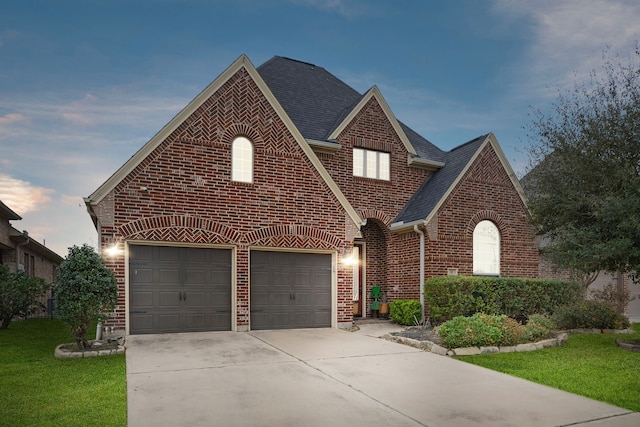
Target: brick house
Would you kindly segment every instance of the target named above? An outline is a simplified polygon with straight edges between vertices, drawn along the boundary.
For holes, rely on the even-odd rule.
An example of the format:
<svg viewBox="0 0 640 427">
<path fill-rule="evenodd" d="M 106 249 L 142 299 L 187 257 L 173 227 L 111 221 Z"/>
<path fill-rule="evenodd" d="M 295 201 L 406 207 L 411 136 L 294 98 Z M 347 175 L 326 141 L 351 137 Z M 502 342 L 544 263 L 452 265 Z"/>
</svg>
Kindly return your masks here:
<svg viewBox="0 0 640 427">
<path fill-rule="evenodd" d="M 43 278 L 47 283 L 54 283 L 57 268 L 63 260 L 61 256 L 37 241 L 30 237 L 26 231 L 19 231 L 11 225 L 10 221 L 16 221 L 22 219 L 19 215 L 1 201 L 0 202 L 0 265 L 6 265 L 11 272 L 23 271 L 31 276 Z M 40 300 L 46 307 L 50 296 L 50 291 Z"/>
<path fill-rule="evenodd" d="M 246 56 L 241 56 L 153 137 L 85 201 L 97 229 L 107 265 L 115 271 L 121 291 L 111 323 L 131 334 L 215 330 L 241 331 L 262 329 L 351 326 L 354 316 L 370 316 L 371 288 L 379 285 L 389 300 L 400 298 L 420 299 L 422 278 L 450 274 L 481 274 L 537 277 L 538 252 L 519 183 L 492 133 L 483 135 L 446 153 L 396 119 L 376 86 L 362 95 L 319 66 L 276 56 L 256 69 Z"/>
</svg>

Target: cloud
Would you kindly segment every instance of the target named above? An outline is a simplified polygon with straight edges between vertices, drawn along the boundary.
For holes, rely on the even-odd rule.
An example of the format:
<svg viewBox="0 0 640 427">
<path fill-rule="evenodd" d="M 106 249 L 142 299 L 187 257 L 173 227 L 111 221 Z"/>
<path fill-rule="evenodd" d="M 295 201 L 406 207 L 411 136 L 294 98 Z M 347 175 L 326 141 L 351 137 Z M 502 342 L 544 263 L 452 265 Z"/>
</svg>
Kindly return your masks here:
<svg viewBox="0 0 640 427">
<path fill-rule="evenodd" d="M 347 18 L 351 18 L 365 15 L 367 12 L 366 6 L 354 0 L 290 0 L 292 3 L 312 7 L 325 11 L 338 14 Z"/>
<path fill-rule="evenodd" d="M 0 174 L 0 199 L 6 205 L 21 216 L 27 213 L 43 209 L 50 201 L 54 190 L 42 187 L 35 186 L 30 183 L 4 174 Z"/>
<path fill-rule="evenodd" d="M 612 52 L 620 52 L 625 56 L 632 52 L 636 41 L 640 40 L 640 4 L 635 0 L 566 0 L 562 1 L 550 0 L 529 1 L 519 0 L 495 0 L 493 9 L 494 13 L 514 22 L 524 20 L 529 23 L 530 39 L 522 60 L 512 72 L 520 74 L 519 85 L 513 88 L 514 92 L 518 91 L 524 96 L 556 95 L 548 92 L 547 87 L 566 88 L 571 86 L 575 80 L 584 78 L 602 65 L 602 52 L 610 46 Z"/>
<path fill-rule="evenodd" d="M 6 126 L 23 121 L 27 120 L 27 118 L 21 114 L 20 114 L 11 113 L 4 116 L 0 117 L 0 127 Z"/>
</svg>

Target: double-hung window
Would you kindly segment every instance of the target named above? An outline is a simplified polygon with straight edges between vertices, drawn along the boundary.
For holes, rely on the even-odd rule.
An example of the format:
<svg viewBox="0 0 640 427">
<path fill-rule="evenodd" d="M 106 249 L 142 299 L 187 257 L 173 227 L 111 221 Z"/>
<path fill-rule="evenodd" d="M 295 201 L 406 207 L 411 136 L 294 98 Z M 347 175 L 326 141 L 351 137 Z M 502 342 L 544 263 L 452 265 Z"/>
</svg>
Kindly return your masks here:
<svg viewBox="0 0 640 427">
<path fill-rule="evenodd" d="M 353 148 L 353 176 L 369 178 L 389 181 L 390 177 L 390 155 L 389 153 L 370 150 L 359 148 Z"/>
</svg>

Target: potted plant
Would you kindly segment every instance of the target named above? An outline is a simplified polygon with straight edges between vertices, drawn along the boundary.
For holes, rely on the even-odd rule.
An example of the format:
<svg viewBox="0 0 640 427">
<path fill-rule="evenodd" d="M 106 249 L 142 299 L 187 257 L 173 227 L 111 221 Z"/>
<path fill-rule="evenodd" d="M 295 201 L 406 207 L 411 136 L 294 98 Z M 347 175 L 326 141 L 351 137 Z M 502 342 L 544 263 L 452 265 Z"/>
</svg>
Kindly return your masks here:
<svg viewBox="0 0 640 427">
<path fill-rule="evenodd" d="M 382 291 L 381 295 L 379 309 L 379 314 L 381 315 L 385 315 L 385 316 L 389 314 L 389 304 L 387 300 L 386 293 Z"/>
</svg>

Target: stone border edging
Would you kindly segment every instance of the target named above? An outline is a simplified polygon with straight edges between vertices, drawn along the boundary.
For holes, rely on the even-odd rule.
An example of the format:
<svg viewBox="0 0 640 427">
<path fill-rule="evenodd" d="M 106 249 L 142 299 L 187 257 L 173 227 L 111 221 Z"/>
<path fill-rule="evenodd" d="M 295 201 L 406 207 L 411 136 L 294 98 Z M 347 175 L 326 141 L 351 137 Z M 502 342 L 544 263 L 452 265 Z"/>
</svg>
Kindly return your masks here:
<svg viewBox="0 0 640 427">
<path fill-rule="evenodd" d="M 446 356 L 469 356 L 473 355 L 533 351 L 563 345 L 567 342 L 569 334 L 632 334 L 636 332 L 632 329 L 628 328 L 623 330 L 601 329 L 574 329 L 563 331 L 555 331 L 556 337 L 543 340 L 533 343 L 519 344 L 515 346 L 503 346 L 471 347 L 448 349 L 430 341 L 422 341 L 410 338 L 387 334 L 381 337 L 382 339 L 406 345 L 436 354 Z M 616 339 L 616 343 L 619 347 L 640 353 L 640 346 L 622 342 Z"/>
<path fill-rule="evenodd" d="M 54 357 L 59 359 L 80 358 L 85 358 L 92 357 L 113 355 L 118 354 L 125 354 L 125 347 L 123 344 L 119 343 L 116 349 L 103 349 L 97 348 L 93 349 L 89 349 L 82 351 L 73 351 L 63 350 L 62 347 L 70 344 L 62 344 L 57 346 L 54 352 Z"/>
<path fill-rule="evenodd" d="M 629 342 L 624 342 L 619 340 L 619 338 L 616 338 L 616 345 L 621 348 L 634 352 L 639 352 L 640 354 L 640 345 Z"/>
<path fill-rule="evenodd" d="M 467 356 L 485 354 L 536 351 L 535 350 L 563 345 L 567 342 L 568 337 L 568 333 L 562 332 L 554 338 L 547 339 L 533 343 L 519 344 L 515 346 L 507 346 L 467 347 L 463 348 L 447 349 L 430 341 L 421 341 L 410 338 L 395 336 L 388 334 L 381 337 L 386 340 L 403 344 L 408 345 L 421 350 L 444 356 Z"/>
</svg>

